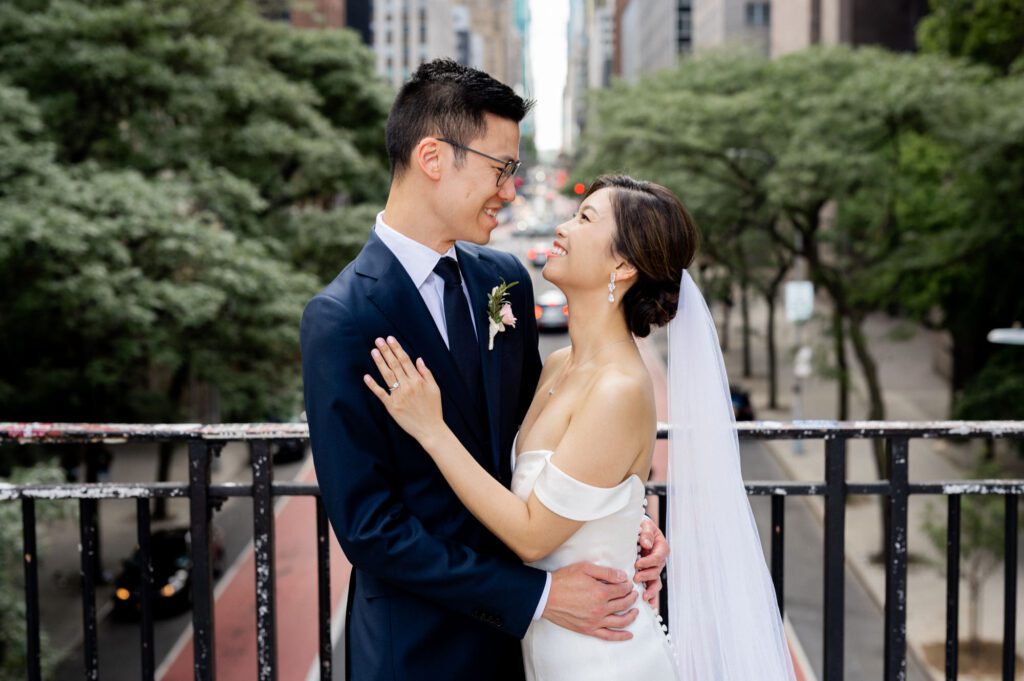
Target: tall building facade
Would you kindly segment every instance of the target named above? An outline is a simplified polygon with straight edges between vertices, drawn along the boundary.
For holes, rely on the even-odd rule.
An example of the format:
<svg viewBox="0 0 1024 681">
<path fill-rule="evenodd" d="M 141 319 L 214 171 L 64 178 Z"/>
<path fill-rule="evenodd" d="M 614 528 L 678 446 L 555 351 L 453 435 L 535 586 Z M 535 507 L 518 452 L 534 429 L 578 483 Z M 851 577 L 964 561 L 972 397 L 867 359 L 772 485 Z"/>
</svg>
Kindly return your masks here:
<svg viewBox="0 0 1024 681">
<path fill-rule="evenodd" d="M 703 50 L 724 47 L 737 47 L 768 55 L 770 47 L 771 0 L 695 0 L 692 11 L 693 49 L 698 52 Z"/>
<path fill-rule="evenodd" d="M 419 64 L 441 56 L 454 57 L 456 53 L 452 3 L 448 0 L 375 0 L 373 8 L 372 31 L 372 44 L 376 59 L 377 71 L 396 88 L 406 81 Z"/>
<path fill-rule="evenodd" d="M 569 18 L 567 24 L 567 60 L 566 83 L 563 91 L 562 130 L 562 142 L 564 151 L 571 153 L 575 150 L 585 119 L 586 95 L 588 79 L 588 33 L 587 0 L 569 0 Z"/>
<path fill-rule="evenodd" d="M 774 57 L 819 44 L 879 45 L 895 51 L 913 51 L 916 47 L 915 35 L 917 23 L 928 13 L 928 0 L 771 0 L 771 11 L 770 52 Z"/>
<path fill-rule="evenodd" d="M 704 0 L 629 0 L 615 8 L 620 17 L 617 40 L 619 71 L 616 73 L 629 80 L 635 80 L 644 74 L 671 67 L 677 63 L 679 56 L 690 53 L 694 46 L 694 3 Z"/>
<path fill-rule="evenodd" d="M 402 84 L 421 63 L 441 57 L 447 57 L 469 66 L 485 71 L 522 94 L 529 94 L 528 37 L 530 17 L 527 0 L 376 0 L 360 3 L 349 0 L 350 26 L 361 32 L 376 53 L 377 72 L 397 88 Z M 368 16 L 365 29 L 354 24 L 357 13 L 360 18 Z"/>
<path fill-rule="evenodd" d="M 302 28 L 341 28 L 346 26 L 345 12 L 346 6 L 345 0 L 291 0 L 290 20 L 294 26 Z"/>
<path fill-rule="evenodd" d="M 607 3 L 602 6 L 595 6 L 589 18 L 587 53 L 587 84 L 589 89 L 600 89 L 610 85 L 613 69 L 615 44 L 614 7 L 611 3 Z"/>
<path fill-rule="evenodd" d="M 345 18 L 347 26 L 359 33 L 364 43 L 369 46 L 373 45 L 372 21 L 373 9 L 373 4 L 372 0 L 346 0 Z"/>
</svg>

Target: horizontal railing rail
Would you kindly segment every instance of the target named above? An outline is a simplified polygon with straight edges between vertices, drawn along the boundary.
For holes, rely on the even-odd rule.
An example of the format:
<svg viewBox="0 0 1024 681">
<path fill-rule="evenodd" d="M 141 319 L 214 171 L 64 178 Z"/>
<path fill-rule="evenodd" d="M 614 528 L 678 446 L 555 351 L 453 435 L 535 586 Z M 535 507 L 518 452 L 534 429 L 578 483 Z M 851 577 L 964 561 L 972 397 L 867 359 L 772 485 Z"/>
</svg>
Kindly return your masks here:
<svg viewBox="0 0 1024 681">
<path fill-rule="evenodd" d="M 140 590 L 141 679 L 154 679 L 150 498 L 189 498 L 193 571 L 192 614 L 195 679 L 203 681 L 215 679 L 213 581 L 210 525 L 213 511 L 230 497 L 252 498 L 256 586 L 257 663 L 260 679 L 277 678 L 273 503 L 275 496 L 308 496 L 316 499 L 316 518 L 320 676 L 329 680 L 333 668 L 330 617 L 328 519 L 316 484 L 273 481 L 271 443 L 309 439 L 306 424 L 104 424 L 0 423 L 0 445 L 122 444 L 132 442 L 181 442 L 189 446 L 188 482 L 0 485 L 0 502 L 21 502 L 22 509 L 28 669 L 26 679 L 41 679 L 39 655 L 39 594 L 35 507 L 38 500 L 77 500 L 79 505 L 82 576 L 84 678 L 100 678 L 95 584 L 98 550 L 98 501 L 108 499 L 136 499 L 138 541 L 143 580 Z M 813 421 L 779 422 L 738 422 L 737 431 L 741 440 L 820 440 L 825 444 L 822 481 L 752 481 L 745 483 L 748 495 L 771 497 L 771 531 L 769 563 L 780 609 L 784 603 L 785 502 L 788 496 L 816 496 L 824 498 L 824 571 L 823 668 L 825 681 L 842 681 L 844 640 L 845 499 L 851 495 L 877 495 L 887 498 L 884 679 L 906 679 L 907 504 L 911 494 L 947 497 L 946 679 L 957 679 L 961 498 L 970 495 L 1000 495 L 1005 500 L 1005 541 L 1002 678 L 1011 681 L 1015 673 L 1018 507 L 1024 480 L 965 480 L 913 482 L 909 480 L 909 441 L 940 438 L 960 440 L 1024 437 L 1024 421 L 854 422 Z M 848 481 L 844 478 L 848 440 L 884 440 L 888 464 L 886 481 Z M 249 443 L 252 483 L 212 483 L 210 461 L 229 442 Z M 665 526 L 667 499 L 664 483 L 649 483 L 648 495 L 660 497 L 659 520 Z M 667 614 L 667 589 L 662 591 L 662 613 Z M 659 438 L 668 437 L 668 426 L 659 423 Z"/>
</svg>

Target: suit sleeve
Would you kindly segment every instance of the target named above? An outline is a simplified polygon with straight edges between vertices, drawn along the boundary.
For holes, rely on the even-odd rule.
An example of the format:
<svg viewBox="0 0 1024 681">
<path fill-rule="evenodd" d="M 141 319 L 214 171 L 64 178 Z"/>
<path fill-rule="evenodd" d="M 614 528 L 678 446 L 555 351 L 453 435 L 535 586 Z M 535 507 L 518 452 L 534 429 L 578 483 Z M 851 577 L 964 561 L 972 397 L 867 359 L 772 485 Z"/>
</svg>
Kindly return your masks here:
<svg viewBox="0 0 1024 681">
<path fill-rule="evenodd" d="M 369 359 L 370 343 L 360 334 L 358 320 L 337 300 L 321 293 L 308 304 L 302 317 L 301 338 L 305 402 L 316 471 L 327 513 L 345 555 L 353 565 L 396 587 L 481 621 L 522 639 L 545 585 L 545 573 L 517 562 L 482 554 L 458 542 L 431 535 L 404 505 L 390 482 L 396 479 L 395 463 L 388 445 L 387 413 L 363 382 L 362 375 L 373 372 Z"/>
</svg>

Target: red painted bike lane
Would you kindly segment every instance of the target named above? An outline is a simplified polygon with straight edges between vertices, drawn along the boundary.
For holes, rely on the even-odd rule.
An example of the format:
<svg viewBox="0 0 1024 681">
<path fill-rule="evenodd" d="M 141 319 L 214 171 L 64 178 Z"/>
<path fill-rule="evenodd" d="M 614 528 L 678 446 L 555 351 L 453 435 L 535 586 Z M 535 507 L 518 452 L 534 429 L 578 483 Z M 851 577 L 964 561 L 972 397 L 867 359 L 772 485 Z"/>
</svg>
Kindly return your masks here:
<svg viewBox="0 0 1024 681">
<path fill-rule="evenodd" d="M 275 506 L 275 534 L 276 626 L 278 677 L 284 681 L 303 680 L 317 660 L 319 635 L 318 618 L 315 500 L 303 497 L 284 497 Z M 254 554 L 250 543 L 217 585 L 215 593 L 215 661 L 217 681 L 251 681 L 257 677 L 255 570 Z M 192 632 L 190 626 L 161 665 L 157 678 L 163 681 L 189 681 L 194 678 Z M 346 593 L 351 568 L 332 532 L 330 536 L 331 592 L 331 611 L 336 612 Z M 295 482 L 316 482 L 311 460 L 307 461 Z"/>
</svg>

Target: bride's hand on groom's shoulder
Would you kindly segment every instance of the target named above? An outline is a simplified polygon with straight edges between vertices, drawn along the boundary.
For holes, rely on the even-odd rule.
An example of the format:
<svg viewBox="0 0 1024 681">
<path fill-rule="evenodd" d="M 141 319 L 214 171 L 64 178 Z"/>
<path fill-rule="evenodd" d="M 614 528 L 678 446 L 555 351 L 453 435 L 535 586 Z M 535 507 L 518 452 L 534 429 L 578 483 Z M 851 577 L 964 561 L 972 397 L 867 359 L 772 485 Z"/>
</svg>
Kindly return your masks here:
<svg viewBox="0 0 1024 681">
<path fill-rule="evenodd" d="M 394 337 L 376 339 L 376 347 L 372 349 L 371 354 L 385 385 L 383 389 L 369 373 L 363 377 L 365 383 L 403 430 L 423 444 L 425 439 L 440 432 L 444 427 L 440 390 L 433 376 L 421 358 L 413 362 Z"/>
</svg>

